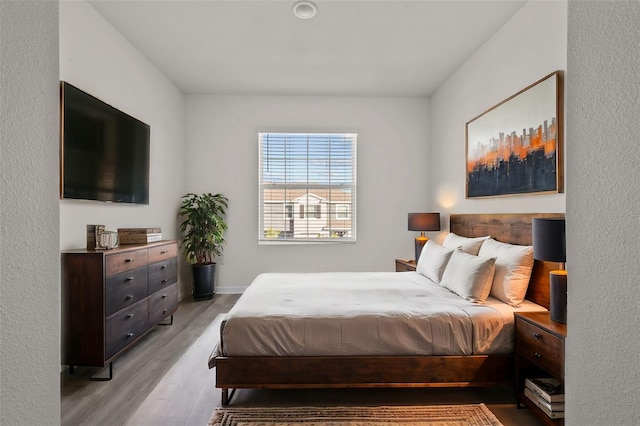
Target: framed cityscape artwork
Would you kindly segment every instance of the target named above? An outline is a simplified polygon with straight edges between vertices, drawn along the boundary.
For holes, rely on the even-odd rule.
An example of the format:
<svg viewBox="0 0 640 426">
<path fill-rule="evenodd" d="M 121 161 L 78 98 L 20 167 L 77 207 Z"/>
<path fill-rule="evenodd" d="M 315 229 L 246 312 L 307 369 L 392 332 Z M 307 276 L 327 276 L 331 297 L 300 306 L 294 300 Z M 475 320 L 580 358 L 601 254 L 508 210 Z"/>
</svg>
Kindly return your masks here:
<svg viewBox="0 0 640 426">
<path fill-rule="evenodd" d="M 561 71 L 556 71 L 529 86 L 498 104 L 466 123 L 466 198 L 473 198 L 503 196 L 521 194 L 538 194 L 563 192 L 563 162 L 562 151 L 563 107 Z"/>
</svg>

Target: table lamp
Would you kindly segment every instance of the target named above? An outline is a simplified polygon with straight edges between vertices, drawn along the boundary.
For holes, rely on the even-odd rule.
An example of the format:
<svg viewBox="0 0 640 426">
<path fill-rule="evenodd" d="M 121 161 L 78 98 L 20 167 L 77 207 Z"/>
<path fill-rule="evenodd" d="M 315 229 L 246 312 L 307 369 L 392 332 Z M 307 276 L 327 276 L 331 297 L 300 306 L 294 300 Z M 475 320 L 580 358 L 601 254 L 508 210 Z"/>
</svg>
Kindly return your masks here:
<svg viewBox="0 0 640 426">
<path fill-rule="evenodd" d="M 533 218 L 532 225 L 533 257 L 537 260 L 555 262 L 559 262 L 560 266 L 559 270 L 550 271 L 550 307 L 551 319 L 554 321 L 567 324 L 567 272 L 565 269 L 566 255 L 565 218 Z"/>
<path fill-rule="evenodd" d="M 440 213 L 408 213 L 408 231 L 420 231 L 421 235 L 415 238 L 415 261 L 417 262 L 420 256 L 422 249 L 428 240 L 428 237 L 425 236 L 425 231 L 440 231 Z"/>
</svg>

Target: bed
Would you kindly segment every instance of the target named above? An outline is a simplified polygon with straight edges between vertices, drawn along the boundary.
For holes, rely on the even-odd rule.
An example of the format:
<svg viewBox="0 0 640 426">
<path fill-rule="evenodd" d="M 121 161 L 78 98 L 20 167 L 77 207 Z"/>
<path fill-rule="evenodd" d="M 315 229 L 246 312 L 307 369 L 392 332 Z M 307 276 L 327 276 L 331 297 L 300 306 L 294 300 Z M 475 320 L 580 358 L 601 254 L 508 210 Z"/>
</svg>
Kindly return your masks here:
<svg viewBox="0 0 640 426">
<path fill-rule="evenodd" d="M 458 296 L 438 286 L 427 294 L 420 273 L 370 273 L 266 274 L 258 277 L 234 307 L 233 321 L 225 320 L 221 329 L 221 340 L 209 359 L 209 368 L 216 367 L 216 386 L 222 390 L 222 404 L 227 406 L 236 388 L 342 388 L 486 386 L 513 383 L 513 329 L 508 320 L 515 312 L 490 298 L 483 304 L 460 303 Z M 495 241 L 519 245 L 531 245 L 531 218 L 536 217 L 558 217 L 562 214 L 464 214 L 450 216 L 450 232 L 465 237 L 491 236 Z M 535 260 L 524 303 L 518 304 L 518 309 L 535 310 L 549 307 L 548 273 L 555 265 Z M 410 321 L 404 313 L 394 312 L 398 299 L 423 318 L 448 321 L 449 335 L 436 340 L 436 332 L 424 333 L 436 327 Z M 332 294 L 330 288 L 323 288 L 323 282 L 331 288 L 348 287 L 354 291 L 344 293 L 336 304 L 322 294 Z M 295 307 L 295 292 L 302 287 L 308 292 L 311 307 Z M 415 301 L 437 298 L 442 313 L 423 307 Z M 268 315 L 264 323 L 256 323 L 256 312 L 265 307 Z M 394 279 L 395 291 L 389 292 L 382 283 Z M 357 303 L 366 288 L 373 299 Z M 323 314 L 311 323 L 308 313 L 314 310 Z M 307 338 L 308 330 L 317 331 L 320 338 Z M 502 323 L 506 326 L 491 329 L 486 323 Z M 270 297 L 269 303 L 250 302 Z M 420 340 L 431 343 L 419 345 Z"/>
</svg>

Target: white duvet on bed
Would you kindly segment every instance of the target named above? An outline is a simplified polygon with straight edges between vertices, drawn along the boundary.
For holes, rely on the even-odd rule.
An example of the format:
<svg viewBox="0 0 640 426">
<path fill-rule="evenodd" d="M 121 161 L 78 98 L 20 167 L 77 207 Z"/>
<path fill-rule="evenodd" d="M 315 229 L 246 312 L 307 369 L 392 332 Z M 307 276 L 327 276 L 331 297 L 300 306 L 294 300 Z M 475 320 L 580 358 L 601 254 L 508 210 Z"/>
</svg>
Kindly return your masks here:
<svg viewBox="0 0 640 426">
<path fill-rule="evenodd" d="M 510 353 L 513 349 L 514 311 L 546 310 L 540 306 L 527 301 L 518 309 L 492 298 L 483 304 L 471 303 L 415 272 L 367 272 L 363 273 L 268 273 L 259 275 L 243 294 L 222 323 L 220 345 L 221 354 L 225 356 L 295 356 L 412 355 L 458 355 Z"/>
</svg>

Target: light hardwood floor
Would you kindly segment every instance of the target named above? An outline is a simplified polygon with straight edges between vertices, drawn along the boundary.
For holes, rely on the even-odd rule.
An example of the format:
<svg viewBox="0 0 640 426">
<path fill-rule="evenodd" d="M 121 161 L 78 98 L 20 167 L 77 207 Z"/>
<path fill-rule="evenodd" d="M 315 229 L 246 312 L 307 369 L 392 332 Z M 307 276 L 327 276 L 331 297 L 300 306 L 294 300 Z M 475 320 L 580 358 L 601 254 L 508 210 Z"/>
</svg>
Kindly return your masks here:
<svg viewBox="0 0 640 426">
<path fill-rule="evenodd" d="M 175 315 L 173 325 L 167 326 L 157 326 L 128 351 L 113 362 L 113 380 L 105 382 L 89 380 L 93 374 L 102 373 L 94 368 L 86 368 L 78 367 L 73 375 L 66 370 L 61 373 L 61 424 L 70 426 L 83 425 L 125 425 L 165 376 L 209 326 L 220 313 L 228 312 L 240 295 L 216 295 L 213 300 L 195 302 L 188 300 L 181 302 Z M 215 389 L 210 389 L 211 393 L 208 399 L 202 401 L 202 406 L 193 406 L 194 413 L 202 411 L 204 417 L 209 417 L 219 400 L 213 393 Z M 168 408 L 175 407 L 180 401 L 167 400 L 165 404 Z M 207 357 L 200 362 L 206 371 Z M 209 353 L 214 348 L 212 343 Z"/>
<path fill-rule="evenodd" d="M 237 299 L 239 295 L 216 295 L 212 301 L 184 301 L 180 303 L 173 325 L 156 327 L 135 346 L 114 362 L 114 378 L 109 382 L 90 381 L 90 377 L 97 369 L 77 368 L 73 376 L 66 370 L 61 373 L 61 399 L 62 425 L 187 425 L 204 426 L 216 407 L 220 406 L 220 393 L 215 387 L 215 372 L 206 368 L 206 361 L 217 339 L 216 326 L 212 324 L 220 314 L 228 311 Z M 517 409 L 511 388 L 499 387 L 487 389 L 386 389 L 302 390 L 238 390 L 231 402 L 234 406 L 329 405 L 409 405 L 485 403 L 504 425 L 533 426 L 542 424 L 526 409 Z"/>
</svg>

